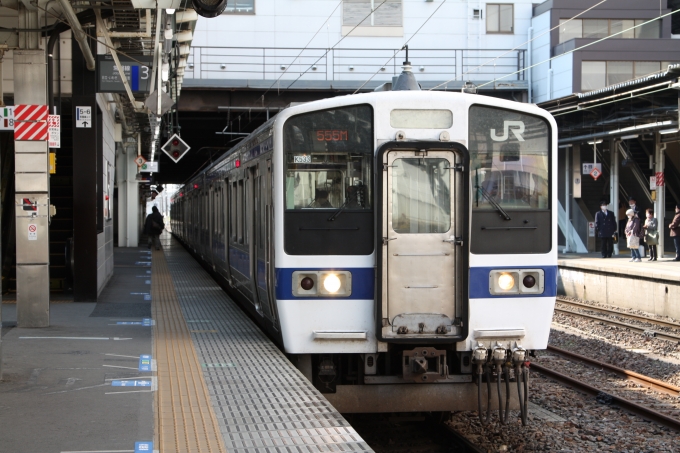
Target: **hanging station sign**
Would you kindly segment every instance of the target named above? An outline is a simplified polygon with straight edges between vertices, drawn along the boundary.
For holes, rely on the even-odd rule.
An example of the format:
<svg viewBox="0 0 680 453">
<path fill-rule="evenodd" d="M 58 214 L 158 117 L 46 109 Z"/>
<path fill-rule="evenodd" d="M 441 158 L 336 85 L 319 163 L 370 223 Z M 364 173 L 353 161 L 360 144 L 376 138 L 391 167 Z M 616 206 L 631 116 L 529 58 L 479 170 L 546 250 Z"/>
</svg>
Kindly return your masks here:
<svg viewBox="0 0 680 453">
<path fill-rule="evenodd" d="M 152 56 L 137 56 L 133 59 L 119 55 L 119 60 L 123 69 L 125 77 L 127 80 L 133 93 L 149 93 L 150 89 L 151 73 L 153 58 Z M 97 74 L 97 91 L 100 93 L 125 93 L 126 89 L 117 66 L 111 55 L 98 55 Z"/>
</svg>

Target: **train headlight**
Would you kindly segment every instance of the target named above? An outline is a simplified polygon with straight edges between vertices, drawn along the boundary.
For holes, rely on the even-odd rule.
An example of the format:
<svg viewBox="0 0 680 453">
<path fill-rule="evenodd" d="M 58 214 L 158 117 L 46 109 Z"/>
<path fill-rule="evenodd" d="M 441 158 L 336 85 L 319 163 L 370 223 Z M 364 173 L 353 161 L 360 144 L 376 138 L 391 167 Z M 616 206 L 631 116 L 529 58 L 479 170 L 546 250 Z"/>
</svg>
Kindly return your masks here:
<svg viewBox="0 0 680 453">
<path fill-rule="evenodd" d="M 506 291 L 510 291 L 515 285 L 515 280 L 513 276 L 509 273 L 501 273 L 498 277 L 498 285 L 501 290 Z"/>
<path fill-rule="evenodd" d="M 333 294 L 337 293 L 341 286 L 341 282 L 337 275 L 333 274 L 327 274 L 323 281 L 324 289 L 330 293 Z"/>
<path fill-rule="evenodd" d="M 292 277 L 292 292 L 294 297 L 347 297 L 351 295 L 352 289 L 352 274 L 348 271 L 318 271 L 310 270 L 308 271 L 294 271 Z"/>
<path fill-rule="evenodd" d="M 498 270 L 492 270 L 489 274 L 489 292 L 493 295 L 539 295 L 544 293 L 544 282 L 545 278 L 543 269 L 500 269 Z"/>
<path fill-rule="evenodd" d="M 490 272 L 489 279 L 489 290 L 492 295 L 518 294 L 518 285 L 519 277 L 518 272 L 510 270 L 496 270 Z"/>
</svg>

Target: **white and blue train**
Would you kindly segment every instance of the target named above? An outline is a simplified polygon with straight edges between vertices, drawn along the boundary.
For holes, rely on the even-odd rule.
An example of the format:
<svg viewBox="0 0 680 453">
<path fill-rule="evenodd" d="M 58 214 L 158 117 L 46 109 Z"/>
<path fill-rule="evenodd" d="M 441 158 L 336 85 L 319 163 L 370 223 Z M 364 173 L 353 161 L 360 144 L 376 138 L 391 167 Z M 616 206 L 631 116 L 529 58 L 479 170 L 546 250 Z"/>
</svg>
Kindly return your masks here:
<svg viewBox="0 0 680 453">
<path fill-rule="evenodd" d="M 342 412 L 388 412 L 480 410 L 492 393 L 491 382 L 498 387 L 499 396 L 526 413 L 526 376 L 530 350 L 546 349 L 556 294 L 557 250 L 556 124 L 550 114 L 536 106 L 472 94 L 425 91 L 386 91 L 337 97 L 289 107 L 271 119 L 184 186 L 174 196 L 171 212 L 171 231 L 211 271 L 224 287 L 283 349 L 302 372 Z M 501 381 L 517 381 L 517 392 L 501 386 Z"/>
</svg>

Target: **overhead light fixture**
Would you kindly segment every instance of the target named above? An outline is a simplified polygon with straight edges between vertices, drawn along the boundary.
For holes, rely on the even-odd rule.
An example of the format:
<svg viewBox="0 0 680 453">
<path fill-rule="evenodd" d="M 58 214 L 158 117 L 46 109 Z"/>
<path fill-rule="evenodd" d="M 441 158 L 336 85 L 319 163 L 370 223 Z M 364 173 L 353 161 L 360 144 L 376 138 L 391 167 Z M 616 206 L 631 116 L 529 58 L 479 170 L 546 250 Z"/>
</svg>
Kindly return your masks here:
<svg viewBox="0 0 680 453">
<path fill-rule="evenodd" d="M 564 149 L 573 147 L 573 144 L 566 144 L 564 145 L 559 145 L 558 148 L 560 149 Z"/>
<path fill-rule="evenodd" d="M 166 13 L 170 15 L 176 14 L 175 13 L 176 9 L 172 8 L 168 8 L 170 9 L 166 9 Z"/>
<path fill-rule="evenodd" d="M 679 132 L 679 130 L 677 129 L 668 129 L 664 130 L 659 130 L 659 133 L 662 134 L 670 134 Z"/>
<path fill-rule="evenodd" d="M 602 143 L 603 140 L 601 139 L 597 139 L 595 140 L 586 142 L 590 145 L 593 145 Z"/>
<path fill-rule="evenodd" d="M 623 136 L 620 138 L 623 140 L 633 139 L 638 138 L 638 136 L 636 133 L 635 135 L 631 135 Z"/>
</svg>

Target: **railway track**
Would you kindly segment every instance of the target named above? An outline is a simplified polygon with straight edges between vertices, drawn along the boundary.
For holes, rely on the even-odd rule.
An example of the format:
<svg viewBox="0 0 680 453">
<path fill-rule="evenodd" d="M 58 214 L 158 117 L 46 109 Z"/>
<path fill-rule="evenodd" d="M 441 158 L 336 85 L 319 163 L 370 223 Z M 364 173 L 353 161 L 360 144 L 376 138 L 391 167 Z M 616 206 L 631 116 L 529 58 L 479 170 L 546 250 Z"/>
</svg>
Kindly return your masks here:
<svg viewBox="0 0 680 453">
<path fill-rule="evenodd" d="M 647 336 L 658 338 L 673 342 L 680 343 L 680 335 L 676 335 L 666 332 L 646 328 L 601 316 L 556 307 L 554 312 L 557 312 L 589 319 L 597 321 L 607 325 L 624 328 L 634 331 Z M 606 314 L 610 316 L 615 316 L 632 320 L 641 321 L 658 326 L 675 328 L 680 330 L 680 324 L 658 320 L 648 317 L 624 313 L 570 301 L 557 298 L 557 302 L 561 304 L 568 305 L 580 309 L 594 311 Z"/>
<path fill-rule="evenodd" d="M 558 355 L 574 360 L 582 362 L 593 367 L 606 370 L 650 389 L 672 395 L 677 397 L 680 396 L 680 387 L 628 370 L 569 351 L 554 346 L 548 345 L 547 350 Z"/>
<path fill-rule="evenodd" d="M 638 415 L 644 418 L 658 423 L 675 430 L 680 431 L 680 420 L 669 416 L 650 408 L 600 389 L 590 384 L 566 375 L 551 368 L 531 362 L 531 368 L 547 377 L 555 380 L 575 389 L 595 396 L 600 403 L 607 404 L 613 404 L 625 410 Z"/>
</svg>

